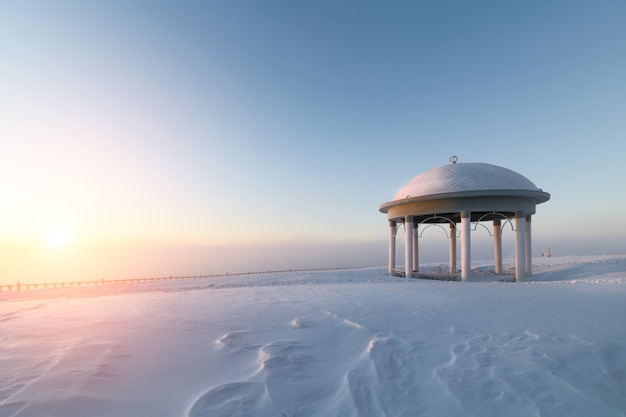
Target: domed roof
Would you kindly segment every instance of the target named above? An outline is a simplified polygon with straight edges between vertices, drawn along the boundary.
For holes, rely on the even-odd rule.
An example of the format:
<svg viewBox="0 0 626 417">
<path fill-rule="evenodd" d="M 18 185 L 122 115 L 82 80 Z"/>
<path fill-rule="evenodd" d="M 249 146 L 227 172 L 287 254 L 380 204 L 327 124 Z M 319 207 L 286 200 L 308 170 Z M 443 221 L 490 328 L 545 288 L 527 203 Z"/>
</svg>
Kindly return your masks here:
<svg viewBox="0 0 626 417">
<path fill-rule="evenodd" d="M 454 193 L 462 193 L 474 191 L 541 191 L 527 178 L 509 169 L 485 163 L 453 163 L 432 169 L 415 177 L 397 192 L 392 201 L 401 200 L 408 198 L 422 197 L 430 195 Z"/>
</svg>

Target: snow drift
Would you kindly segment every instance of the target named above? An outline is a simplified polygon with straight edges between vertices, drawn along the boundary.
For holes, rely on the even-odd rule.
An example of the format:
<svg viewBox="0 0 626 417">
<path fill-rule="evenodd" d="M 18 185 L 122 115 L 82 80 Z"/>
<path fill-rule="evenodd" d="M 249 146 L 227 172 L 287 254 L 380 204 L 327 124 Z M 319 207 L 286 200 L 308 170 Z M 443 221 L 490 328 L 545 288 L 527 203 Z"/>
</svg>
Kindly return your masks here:
<svg viewBox="0 0 626 417">
<path fill-rule="evenodd" d="M 386 276 L 382 268 L 326 272 L 269 274 L 179 281 L 0 293 L 0 417 L 85 416 L 287 416 L 561 416 L 623 416 L 626 409 L 626 256 L 535 259 L 535 276 L 525 283 L 466 283 L 401 279 Z"/>
</svg>

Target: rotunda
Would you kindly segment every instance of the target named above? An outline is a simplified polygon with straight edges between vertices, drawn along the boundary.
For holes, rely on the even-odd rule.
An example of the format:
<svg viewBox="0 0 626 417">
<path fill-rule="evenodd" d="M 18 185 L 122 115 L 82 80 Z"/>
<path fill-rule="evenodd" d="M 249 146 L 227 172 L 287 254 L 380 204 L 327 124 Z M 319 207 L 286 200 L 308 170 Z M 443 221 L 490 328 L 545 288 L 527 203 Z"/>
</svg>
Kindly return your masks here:
<svg viewBox="0 0 626 417">
<path fill-rule="evenodd" d="M 471 229 L 473 223 L 493 222 L 494 256 L 494 273 L 502 274 L 502 246 L 501 239 L 503 223 L 510 221 L 515 231 L 515 281 L 521 281 L 532 274 L 531 251 L 531 217 L 535 214 L 536 205 L 548 201 L 551 195 L 538 188 L 524 176 L 509 169 L 485 163 L 457 163 L 457 157 L 452 156 L 449 165 L 440 166 L 415 177 L 397 192 L 392 200 L 381 205 L 379 210 L 387 215 L 389 222 L 389 273 L 412 277 L 420 274 L 418 254 L 419 238 L 418 229 L 420 225 L 439 224 L 450 224 L 449 274 L 457 273 L 456 246 L 457 233 L 461 240 L 461 261 L 460 276 L 463 281 L 471 280 Z M 395 263 L 396 251 L 396 232 L 401 223 L 405 227 L 405 261 L 404 270 L 396 269 Z"/>
</svg>

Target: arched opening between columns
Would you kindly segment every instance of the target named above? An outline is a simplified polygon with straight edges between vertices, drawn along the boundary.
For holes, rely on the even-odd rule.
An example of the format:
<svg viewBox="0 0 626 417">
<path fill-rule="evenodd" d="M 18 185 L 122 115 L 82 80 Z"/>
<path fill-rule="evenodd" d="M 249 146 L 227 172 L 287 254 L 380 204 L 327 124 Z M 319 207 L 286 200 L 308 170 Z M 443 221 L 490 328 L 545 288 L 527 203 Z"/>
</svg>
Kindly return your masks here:
<svg viewBox="0 0 626 417">
<path fill-rule="evenodd" d="M 390 221 L 389 266 L 389 274 L 400 276 L 419 276 L 423 278 L 456 280 L 460 280 L 459 270 L 457 266 L 457 246 L 456 241 L 459 233 L 456 222 L 450 217 L 435 215 L 424 218 L 418 223 L 413 221 L 412 217 Z M 424 233 L 431 228 L 441 229 L 447 241 L 446 245 L 449 252 L 447 265 L 428 266 L 420 265 L 420 247 L 429 246 L 427 242 L 418 243 L 424 239 Z M 410 236 L 406 235 L 410 224 Z M 449 229 L 444 228 L 443 224 L 447 224 Z"/>
<path fill-rule="evenodd" d="M 404 271 L 405 259 L 405 242 L 406 242 L 404 221 L 396 221 L 396 228 L 395 245 L 396 247 L 395 252 L 394 267 L 393 267 L 395 275 L 402 275 L 406 272 Z"/>
<path fill-rule="evenodd" d="M 411 216 L 406 216 L 405 219 L 398 220 L 390 222 L 389 269 L 389 273 L 393 275 L 408 277 L 413 277 L 416 270 L 418 270 L 418 258 L 417 251 L 418 249 L 416 224 Z M 404 268 L 397 267 L 396 265 L 404 265 Z"/>
<path fill-rule="evenodd" d="M 459 233 L 456 222 L 448 216 L 435 214 L 432 216 L 421 220 L 418 225 L 421 230 L 418 237 L 423 241 L 419 247 L 426 248 L 439 254 L 448 252 L 447 261 L 444 263 L 440 256 L 440 261 L 439 266 L 429 262 L 424 262 L 432 265 L 421 265 L 420 274 L 426 277 L 437 276 L 441 276 L 441 278 L 454 279 L 459 272 L 457 262 L 457 240 Z M 445 242 L 440 241 L 441 234 L 438 232 L 438 238 L 436 243 L 424 241 L 424 236 L 428 229 L 439 229 L 444 232 Z M 436 248 L 441 246 L 444 243 L 446 249 L 437 250 Z"/>
<path fill-rule="evenodd" d="M 503 276 L 502 280 L 509 281 L 515 274 L 514 268 L 503 268 L 503 259 L 514 259 L 515 255 L 515 237 L 514 214 L 493 211 L 483 214 L 472 222 L 473 226 L 471 230 L 474 234 L 473 243 L 475 257 L 475 266 L 472 271 L 474 275 L 494 274 Z M 508 229 L 514 233 L 512 235 L 503 233 Z M 479 264 L 481 259 L 485 261 L 484 265 Z"/>
</svg>

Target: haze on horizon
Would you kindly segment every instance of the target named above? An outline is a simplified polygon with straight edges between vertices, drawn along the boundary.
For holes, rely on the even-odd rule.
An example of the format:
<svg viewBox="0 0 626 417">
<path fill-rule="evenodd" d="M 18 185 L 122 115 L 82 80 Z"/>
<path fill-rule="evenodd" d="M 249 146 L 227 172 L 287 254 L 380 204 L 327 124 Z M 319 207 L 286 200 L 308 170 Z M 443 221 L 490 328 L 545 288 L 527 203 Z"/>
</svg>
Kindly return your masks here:
<svg viewBox="0 0 626 417">
<path fill-rule="evenodd" d="M 623 192 L 626 167 L 619 149 L 626 131 L 626 3 L 618 0 L 502 3 L 497 1 L 463 2 L 264 2 L 75 1 L 9 1 L 0 6 L 0 115 L 0 187 L 3 196 L 0 220 L 0 283 L 196 274 L 294 268 L 385 265 L 387 222 L 377 208 L 414 176 L 448 162 L 453 153 L 462 162 L 486 162 L 515 170 L 552 195 L 550 201 L 539 206 L 533 220 L 533 247 L 535 257 L 548 247 L 560 255 L 626 253 L 626 196 Z M 445 261 L 443 238 L 433 235 L 421 249 L 423 262 Z M 478 256 L 490 257 L 490 245 L 473 236 L 472 251 Z"/>
</svg>

